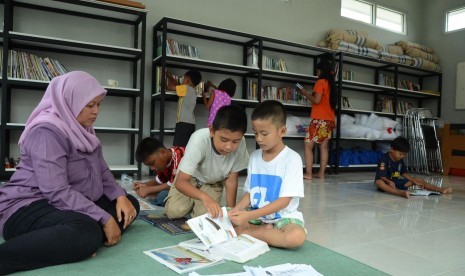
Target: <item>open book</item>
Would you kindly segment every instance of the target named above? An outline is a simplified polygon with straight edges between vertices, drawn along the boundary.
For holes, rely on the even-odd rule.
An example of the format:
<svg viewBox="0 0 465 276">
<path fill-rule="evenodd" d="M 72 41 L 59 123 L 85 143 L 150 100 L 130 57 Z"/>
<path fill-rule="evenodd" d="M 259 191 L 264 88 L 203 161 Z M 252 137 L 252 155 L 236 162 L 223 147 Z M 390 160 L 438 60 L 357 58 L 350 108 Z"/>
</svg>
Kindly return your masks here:
<svg viewBox="0 0 465 276">
<path fill-rule="evenodd" d="M 144 251 L 144 253 L 154 259 L 175 271 L 180 274 L 189 272 L 221 263 L 222 261 L 221 259 L 212 257 L 207 254 L 203 254 L 203 252 L 198 250 L 185 248 L 176 244 L 175 246 L 172 246 Z"/>
<path fill-rule="evenodd" d="M 440 195 L 440 192 L 433 191 L 421 189 L 412 189 L 414 190 L 409 190 L 410 195 L 415 196 L 421 196 L 436 195 Z"/>
<path fill-rule="evenodd" d="M 238 237 L 228 216 L 226 208 L 222 207 L 223 215 L 224 216 L 216 218 L 210 218 L 208 214 L 190 219 L 186 221 L 198 238 L 182 242 L 178 245 L 188 248 L 201 250 L 211 255 L 236 262 L 243 263 L 256 257 L 270 250 L 267 243 L 246 234 L 239 235 Z"/>
</svg>

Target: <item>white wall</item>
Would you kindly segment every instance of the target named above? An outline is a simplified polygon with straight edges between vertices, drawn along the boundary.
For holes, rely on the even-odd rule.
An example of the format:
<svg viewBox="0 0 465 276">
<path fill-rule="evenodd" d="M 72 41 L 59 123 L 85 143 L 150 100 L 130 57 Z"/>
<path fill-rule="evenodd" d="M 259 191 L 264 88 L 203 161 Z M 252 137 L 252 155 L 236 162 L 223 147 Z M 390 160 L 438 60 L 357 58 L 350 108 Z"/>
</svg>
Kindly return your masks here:
<svg viewBox="0 0 465 276">
<path fill-rule="evenodd" d="M 449 33 L 445 33 L 445 11 L 458 6 L 465 6 L 465 1 L 461 0 L 443 0 L 439 1 L 431 0 L 426 0 L 424 7 L 424 15 L 425 19 L 423 23 L 424 26 L 421 31 L 421 36 L 424 43 L 431 46 L 435 51 L 438 56 L 443 73 L 443 77 L 441 115 L 441 119 L 445 122 L 465 124 L 465 110 L 455 110 L 456 79 L 456 69 L 457 63 L 465 61 L 465 30 L 458 31 Z"/>
</svg>

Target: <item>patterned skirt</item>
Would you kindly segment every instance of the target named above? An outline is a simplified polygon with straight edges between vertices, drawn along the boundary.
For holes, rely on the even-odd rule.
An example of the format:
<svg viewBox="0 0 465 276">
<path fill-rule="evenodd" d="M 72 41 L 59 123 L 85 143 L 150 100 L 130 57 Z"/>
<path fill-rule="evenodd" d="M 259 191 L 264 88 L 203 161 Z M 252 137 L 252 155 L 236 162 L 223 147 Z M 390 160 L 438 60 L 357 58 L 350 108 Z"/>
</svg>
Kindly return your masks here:
<svg viewBox="0 0 465 276">
<path fill-rule="evenodd" d="M 331 138 L 332 132 L 335 127 L 335 121 L 324 120 L 316 119 L 312 119 L 310 122 L 306 135 L 304 142 L 308 142 L 313 141 L 317 143 L 321 143 L 325 140 Z"/>
</svg>

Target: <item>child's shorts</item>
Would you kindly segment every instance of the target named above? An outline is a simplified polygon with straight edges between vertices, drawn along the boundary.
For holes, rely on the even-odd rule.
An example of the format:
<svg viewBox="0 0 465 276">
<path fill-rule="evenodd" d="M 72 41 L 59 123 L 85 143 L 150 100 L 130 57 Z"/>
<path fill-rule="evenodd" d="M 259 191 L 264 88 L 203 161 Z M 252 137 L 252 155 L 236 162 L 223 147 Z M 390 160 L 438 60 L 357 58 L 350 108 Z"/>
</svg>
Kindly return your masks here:
<svg viewBox="0 0 465 276">
<path fill-rule="evenodd" d="M 298 219 L 292 218 L 283 218 L 276 221 L 273 224 L 273 228 L 278 230 L 290 224 L 295 224 L 299 226 L 305 230 L 305 233 L 307 233 L 307 231 L 305 227 L 304 222 Z M 261 225 L 265 224 L 264 222 L 258 219 L 255 219 L 248 222 L 251 224 L 257 225 Z"/>
<path fill-rule="evenodd" d="M 408 190 L 408 187 L 404 186 L 410 181 L 407 179 L 402 178 L 398 178 L 396 179 L 391 179 L 391 181 L 393 181 L 395 185 L 396 189 L 401 190 Z M 378 188 L 379 191 L 384 191 L 382 190 Z M 375 185 L 376 187 L 376 184 Z"/>
<path fill-rule="evenodd" d="M 313 141 L 317 143 L 321 143 L 325 140 L 331 138 L 333 129 L 335 128 L 335 122 L 333 121 L 326 120 L 312 119 L 310 122 L 304 141 L 304 142 L 308 142 Z"/>
<path fill-rule="evenodd" d="M 405 187 L 405 183 L 406 185 L 409 181 L 408 179 L 400 178 L 402 179 L 397 178 L 399 179 L 392 179 L 392 180 L 395 184 L 396 188 L 400 190 L 407 190 L 408 188 L 409 187 Z"/>
</svg>

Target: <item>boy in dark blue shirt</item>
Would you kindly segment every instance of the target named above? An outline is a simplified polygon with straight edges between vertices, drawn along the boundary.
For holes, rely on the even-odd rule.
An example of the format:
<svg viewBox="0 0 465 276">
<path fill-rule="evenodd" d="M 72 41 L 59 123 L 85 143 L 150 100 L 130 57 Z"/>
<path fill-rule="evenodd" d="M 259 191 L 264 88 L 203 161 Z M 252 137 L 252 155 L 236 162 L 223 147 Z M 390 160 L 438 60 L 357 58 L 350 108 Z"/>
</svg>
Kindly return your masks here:
<svg viewBox="0 0 465 276">
<path fill-rule="evenodd" d="M 377 168 L 375 180 L 375 184 L 379 190 L 404 197 L 409 199 L 410 195 L 408 188 L 414 185 L 418 186 L 418 188 L 439 192 L 445 194 L 452 193 L 452 187 L 443 188 L 426 183 L 423 179 L 411 177 L 407 172 L 403 159 L 410 150 L 410 146 L 408 140 L 402 137 L 398 137 L 392 141 L 390 151 L 380 158 Z"/>
</svg>

